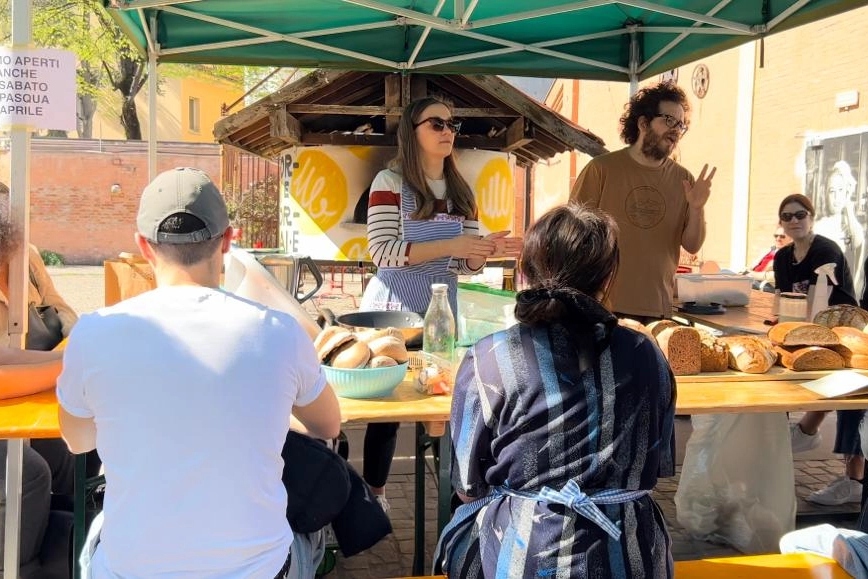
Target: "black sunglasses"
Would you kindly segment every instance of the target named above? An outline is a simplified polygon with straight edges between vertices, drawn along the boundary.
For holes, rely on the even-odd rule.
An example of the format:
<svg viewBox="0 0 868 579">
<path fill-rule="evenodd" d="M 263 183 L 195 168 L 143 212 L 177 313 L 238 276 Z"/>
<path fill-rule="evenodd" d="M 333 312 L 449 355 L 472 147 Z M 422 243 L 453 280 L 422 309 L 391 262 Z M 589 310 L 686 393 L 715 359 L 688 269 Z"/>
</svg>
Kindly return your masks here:
<svg viewBox="0 0 868 579">
<path fill-rule="evenodd" d="M 456 135 L 460 130 L 462 123 L 461 121 L 457 121 L 453 119 L 446 120 L 439 117 L 428 117 L 418 122 L 413 125 L 414 129 L 427 122 L 437 132 L 442 132 L 447 128 Z"/>
<path fill-rule="evenodd" d="M 790 222 L 794 216 L 798 221 L 805 219 L 809 214 L 809 212 L 805 210 L 800 210 L 795 212 L 782 212 L 780 215 L 780 220 L 783 222 Z"/>
<path fill-rule="evenodd" d="M 786 238 L 786 235 L 784 234 L 774 234 L 774 238 L 777 239 L 782 239 Z"/>
<path fill-rule="evenodd" d="M 655 114 L 655 118 L 662 118 L 669 129 L 677 129 L 680 133 L 682 135 L 686 133 L 688 129 L 688 127 L 686 123 L 668 114 L 662 113 Z"/>
</svg>

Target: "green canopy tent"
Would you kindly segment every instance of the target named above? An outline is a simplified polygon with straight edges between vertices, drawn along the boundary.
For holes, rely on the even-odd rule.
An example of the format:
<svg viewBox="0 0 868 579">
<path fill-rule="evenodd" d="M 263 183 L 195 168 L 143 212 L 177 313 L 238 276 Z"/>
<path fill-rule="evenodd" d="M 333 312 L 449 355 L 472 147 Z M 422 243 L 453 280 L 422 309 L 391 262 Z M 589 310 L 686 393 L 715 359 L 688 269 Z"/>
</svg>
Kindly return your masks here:
<svg viewBox="0 0 868 579">
<path fill-rule="evenodd" d="M 763 36 L 867 4 L 864 0 L 534 0 L 252 0 L 104 0 L 121 26 L 143 53 L 153 53 L 162 62 L 211 63 L 373 70 L 394 70 L 446 74 L 491 74 L 636 81 Z"/>
<path fill-rule="evenodd" d="M 638 81 L 703 57 L 779 31 L 868 4 L 868 0 L 552 0 L 353 0 L 103 0 L 106 7 L 138 49 L 149 58 L 149 108 L 156 110 L 156 69 L 159 62 L 226 64 L 362 70 L 386 70 L 432 74 L 488 74 L 628 81 L 635 92 Z M 149 162 L 151 178 L 156 168 L 156 117 L 150 115 Z"/>
</svg>

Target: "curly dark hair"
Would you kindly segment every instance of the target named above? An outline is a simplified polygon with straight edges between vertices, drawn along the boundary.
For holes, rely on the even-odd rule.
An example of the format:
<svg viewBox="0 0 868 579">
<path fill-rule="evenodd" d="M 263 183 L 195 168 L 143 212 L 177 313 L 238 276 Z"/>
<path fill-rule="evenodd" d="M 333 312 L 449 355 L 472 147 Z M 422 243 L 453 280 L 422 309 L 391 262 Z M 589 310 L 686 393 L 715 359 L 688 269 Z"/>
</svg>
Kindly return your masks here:
<svg viewBox="0 0 868 579">
<path fill-rule="evenodd" d="M 642 116 L 650 120 L 659 113 L 659 106 L 661 102 L 671 102 L 681 105 L 686 115 L 690 110 L 689 102 L 683 90 L 673 83 L 669 82 L 662 82 L 656 85 L 640 89 L 625 106 L 625 110 L 619 120 L 621 138 L 626 144 L 631 145 L 637 142 L 639 135 L 639 120 Z"/>
</svg>

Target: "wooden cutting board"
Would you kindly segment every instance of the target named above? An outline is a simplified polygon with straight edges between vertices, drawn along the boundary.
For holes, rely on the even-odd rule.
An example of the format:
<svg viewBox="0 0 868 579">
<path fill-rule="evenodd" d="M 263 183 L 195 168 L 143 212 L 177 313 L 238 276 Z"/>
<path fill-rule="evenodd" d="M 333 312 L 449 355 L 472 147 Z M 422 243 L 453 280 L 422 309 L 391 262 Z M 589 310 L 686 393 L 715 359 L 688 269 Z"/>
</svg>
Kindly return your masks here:
<svg viewBox="0 0 868 579">
<path fill-rule="evenodd" d="M 837 370 L 807 371 L 798 372 L 779 366 L 773 366 L 766 374 L 752 374 L 731 370 L 724 372 L 710 372 L 692 375 L 676 376 L 676 383 L 717 383 L 759 381 L 789 380 L 807 381 L 820 378 Z M 862 374 L 868 376 L 868 370 L 848 369 Z"/>
</svg>

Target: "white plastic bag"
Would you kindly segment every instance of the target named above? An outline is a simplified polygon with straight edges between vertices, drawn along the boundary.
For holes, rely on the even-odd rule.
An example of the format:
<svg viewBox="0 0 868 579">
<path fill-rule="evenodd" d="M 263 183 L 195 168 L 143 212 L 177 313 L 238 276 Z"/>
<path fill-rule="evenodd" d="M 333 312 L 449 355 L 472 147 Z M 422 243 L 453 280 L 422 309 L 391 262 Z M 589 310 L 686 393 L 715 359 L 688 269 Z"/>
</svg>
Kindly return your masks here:
<svg viewBox="0 0 868 579">
<path fill-rule="evenodd" d="M 688 442 L 675 502 L 677 520 L 694 538 L 728 544 L 745 553 L 768 553 L 777 551 L 780 538 L 795 527 L 796 503 L 790 436 L 787 418 L 784 413 L 762 414 L 741 414 L 698 415 L 692 417 L 693 432 Z"/>
</svg>

